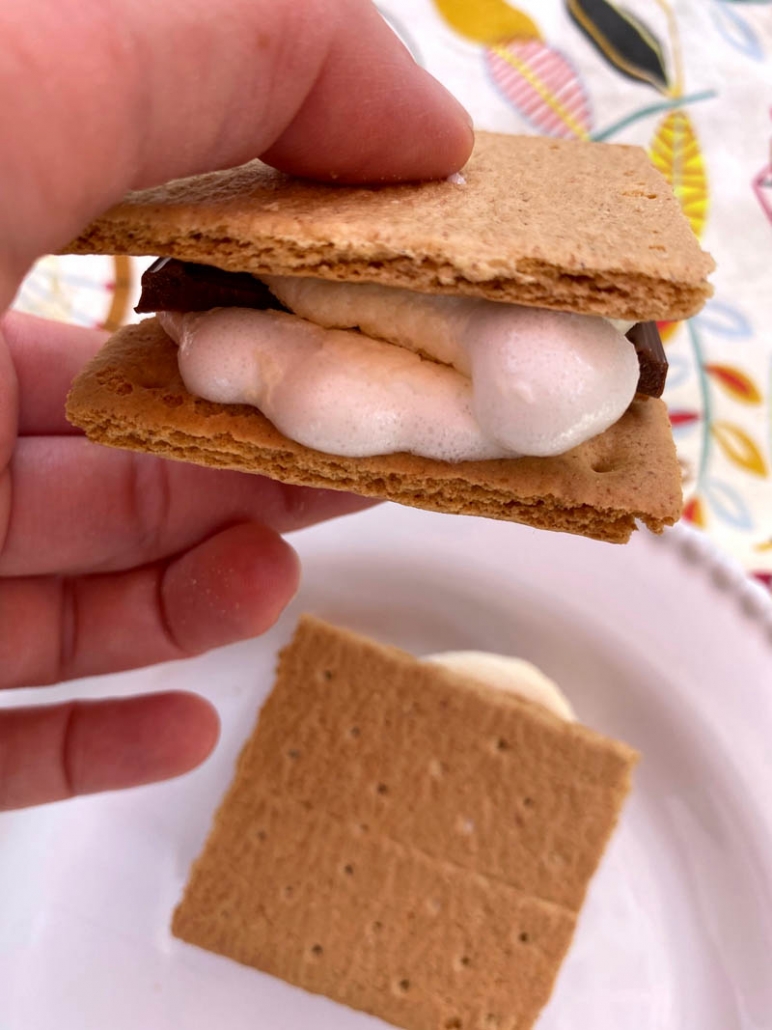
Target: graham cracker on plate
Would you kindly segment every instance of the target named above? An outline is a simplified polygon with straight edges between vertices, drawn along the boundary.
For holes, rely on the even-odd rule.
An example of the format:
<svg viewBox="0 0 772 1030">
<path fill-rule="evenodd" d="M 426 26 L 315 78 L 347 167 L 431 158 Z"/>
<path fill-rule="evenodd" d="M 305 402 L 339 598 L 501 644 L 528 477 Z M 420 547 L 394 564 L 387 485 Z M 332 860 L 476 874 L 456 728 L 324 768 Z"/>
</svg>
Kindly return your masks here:
<svg viewBox="0 0 772 1030">
<path fill-rule="evenodd" d="M 67 417 L 94 441 L 204 465 L 260 473 L 283 482 L 344 490 L 431 510 L 516 521 L 539 528 L 570 532 L 615 543 L 627 542 L 639 519 L 655 533 L 679 519 L 681 508 L 681 476 L 665 406 L 660 400 L 638 398 L 616 426 L 562 456 L 450 463 L 400 453 L 368 458 L 348 458 L 320 453 L 285 438 L 255 407 L 216 404 L 189 395 L 178 372 L 176 347 L 154 318 L 119 330 L 74 382 L 67 404 Z"/>
<path fill-rule="evenodd" d="M 685 318 L 697 312 L 711 292 L 705 278 L 715 264 L 700 248 L 670 187 L 641 148 L 479 132 L 474 151 L 459 181 L 363 187 L 320 185 L 286 176 L 257 161 L 234 169 L 198 176 L 132 194 L 88 227 L 68 248 L 67 252 L 167 256 L 253 274 L 307 275 L 336 280 L 377 282 L 432 293 L 468 294 L 496 300 L 646 321 Z"/>
<path fill-rule="evenodd" d="M 194 864 L 171 928 L 176 936 L 410 1030 L 528 1030 L 546 1002 L 569 945 L 585 894 L 629 789 L 635 752 L 510 694 L 496 691 L 306 616 L 280 658 L 275 686 L 239 759 L 235 777 L 219 809 L 203 852 Z"/>
</svg>

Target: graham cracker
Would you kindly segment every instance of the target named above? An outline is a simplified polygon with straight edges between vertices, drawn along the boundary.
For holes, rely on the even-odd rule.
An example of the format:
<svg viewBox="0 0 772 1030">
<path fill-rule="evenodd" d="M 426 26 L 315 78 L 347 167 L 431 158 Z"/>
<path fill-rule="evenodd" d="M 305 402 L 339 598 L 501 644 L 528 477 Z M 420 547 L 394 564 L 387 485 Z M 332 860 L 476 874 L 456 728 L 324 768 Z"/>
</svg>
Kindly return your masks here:
<svg viewBox="0 0 772 1030">
<path fill-rule="evenodd" d="M 411 1030 L 528 1030 L 548 999 L 571 940 L 585 894 L 629 789 L 636 752 L 507 693 L 485 688 L 448 671 L 306 616 L 280 658 L 275 686 L 240 757 L 234 779 L 219 809 L 202 853 L 195 863 L 171 926 L 175 936 Z"/>
<path fill-rule="evenodd" d="M 205 465 L 259 473 L 284 482 L 343 490 L 435 511 L 484 516 L 621 543 L 627 541 L 640 519 L 655 533 L 679 519 L 682 504 L 681 477 L 666 409 L 660 400 L 637 398 L 620 421 L 601 435 L 558 457 L 448 463 L 400 453 L 360 459 L 324 454 L 286 439 L 255 407 L 215 404 L 189 395 L 180 379 L 176 347 L 154 318 L 120 329 L 75 381 L 67 403 L 67 417 L 96 442 Z"/>
<path fill-rule="evenodd" d="M 642 321 L 685 318 L 697 312 L 712 291 L 705 280 L 715 263 L 699 246 L 670 187 L 641 148 L 479 132 L 461 183 L 448 181 L 364 187 L 343 187 L 317 184 L 283 175 L 258 161 L 233 169 L 190 178 L 132 194 L 88 227 L 66 252 L 167 256 L 253 274 L 307 275 L 336 280 L 377 282 L 423 292 L 458 294 Z"/>
</svg>

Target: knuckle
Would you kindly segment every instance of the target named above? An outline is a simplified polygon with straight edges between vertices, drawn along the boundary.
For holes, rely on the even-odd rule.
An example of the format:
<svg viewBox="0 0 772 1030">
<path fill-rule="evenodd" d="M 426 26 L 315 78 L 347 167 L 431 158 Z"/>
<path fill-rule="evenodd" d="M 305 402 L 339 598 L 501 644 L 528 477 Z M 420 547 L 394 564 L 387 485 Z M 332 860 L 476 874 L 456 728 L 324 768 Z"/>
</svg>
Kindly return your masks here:
<svg viewBox="0 0 772 1030">
<path fill-rule="evenodd" d="M 128 521 L 128 545 L 135 565 L 138 552 L 144 561 L 153 561 L 163 554 L 163 543 L 169 523 L 171 503 L 171 490 L 168 465 L 165 461 L 142 454 L 130 454 L 126 482 L 125 509 Z"/>
</svg>

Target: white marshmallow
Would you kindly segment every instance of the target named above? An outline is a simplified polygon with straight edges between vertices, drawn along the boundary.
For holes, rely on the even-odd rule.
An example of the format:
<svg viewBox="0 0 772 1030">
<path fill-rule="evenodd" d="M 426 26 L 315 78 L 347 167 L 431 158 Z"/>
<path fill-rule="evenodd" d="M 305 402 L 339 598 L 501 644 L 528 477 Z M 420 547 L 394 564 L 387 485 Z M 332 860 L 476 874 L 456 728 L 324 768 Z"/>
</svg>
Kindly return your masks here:
<svg viewBox="0 0 772 1030">
<path fill-rule="evenodd" d="M 505 453 L 540 456 L 558 455 L 604 431 L 621 417 L 635 394 L 640 370 L 634 347 L 604 318 L 494 302 L 476 298 L 437 296 L 373 284 L 338 283 L 319 279 L 265 276 L 265 281 L 274 294 L 297 314 L 327 328 L 352 328 L 450 364 L 473 380 L 474 414 L 487 437 L 499 443 Z"/>
<path fill-rule="evenodd" d="M 341 283 L 304 277 L 263 276 L 263 280 L 278 299 L 296 314 L 326 328 L 358 328 L 365 334 L 428 356 L 439 362 L 453 366 L 468 377 L 471 373 L 471 365 L 463 341 L 468 321 L 477 307 L 488 302 L 472 298 L 421 294 L 405 289 L 362 283 Z"/>
<path fill-rule="evenodd" d="M 464 340 L 472 365 L 474 392 L 474 413 L 487 436 L 524 455 L 551 456 L 563 453 L 607 429 L 621 417 L 635 395 L 640 372 L 635 348 L 604 319 L 543 309 L 491 304 L 476 309 L 467 324 Z"/>
<path fill-rule="evenodd" d="M 576 717 L 571 705 L 556 684 L 534 665 L 522 659 L 475 651 L 445 652 L 426 656 L 422 660 L 440 665 L 469 679 L 492 688 L 508 691 L 527 700 L 540 704 L 565 721 L 575 721 Z"/>
<path fill-rule="evenodd" d="M 215 402 L 254 404 L 287 437 L 316 450 L 348 457 L 404 452 L 451 462 L 562 453 L 604 431 L 621 417 L 635 394 L 639 372 L 635 349 L 604 319 L 461 297 L 433 296 L 379 285 L 337 283 L 307 278 L 265 277 L 273 293 L 297 314 L 232 308 L 190 314 L 160 313 L 161 324 L 180 346 L 179 368 L 189 392 Z M 343 331 L 358 326 L 362 333 Z"/>
<path fill-rule="evenodd" d="M 408 350 L 350 332 L 325 329 L 287 313 L 223 307 L 206 313 L 159 313 L 163 328 L 179 345 L 179 369 L 188 392 L 215 402 L 253 404 L 287 437 L 306 446 L 335 455 L 357 457 L 405 451 L 444 461 L 479 460 L 503 456 L 502 447 L 486 438 L 473 418 L 471 382 L 450 367 L 424 360 Z"/>
</svg>

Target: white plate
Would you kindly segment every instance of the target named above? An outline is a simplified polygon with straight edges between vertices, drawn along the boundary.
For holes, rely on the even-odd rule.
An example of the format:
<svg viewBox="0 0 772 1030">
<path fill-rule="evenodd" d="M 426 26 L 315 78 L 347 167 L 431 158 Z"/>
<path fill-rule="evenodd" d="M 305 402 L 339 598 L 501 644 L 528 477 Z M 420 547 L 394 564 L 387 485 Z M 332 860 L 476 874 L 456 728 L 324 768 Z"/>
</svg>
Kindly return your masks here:
<svg viewBox="0 0 772 1030">
<path fill-rule="evenodd" d="M 305 609 L 418 653 L 463 647 L 518 654 L 535 662 L 562 685 L 584 722 L 633 744 L 644 753 L 634 793 L 589 895 L 576 940 L 538 1030 L 761 1030 L 772 1025 L 772 612 L 761 594 L 689 532 L 673 532 L 663 541 L 641 532 L 626 549 L 482 520 L 445 517 L 388 506 L 295 536 L 304 560 L 306 574 L 300 596 L 270 635 L 195 660 L 75 686 L 82 693 L 125 693 L 175 687 L 196 688 L 216 702 L 223 717 L 223 743 L 203 769 L 177 782 L 5 816 L 0 823 L 0 1030 L 307 1030 L 362 1030 L 383 1024 L 172 939 L 166 927 L 190 863 L 202 844 L 212 811 L 230 778 L 234 758 L 270 683 L 277 648 L 290 636 L 297 615 Z M 57 688 L 34 695 L 48 700 L 65 692 Z M 13 703 L 30 700 L 26 690 Z"/>
</svg>

